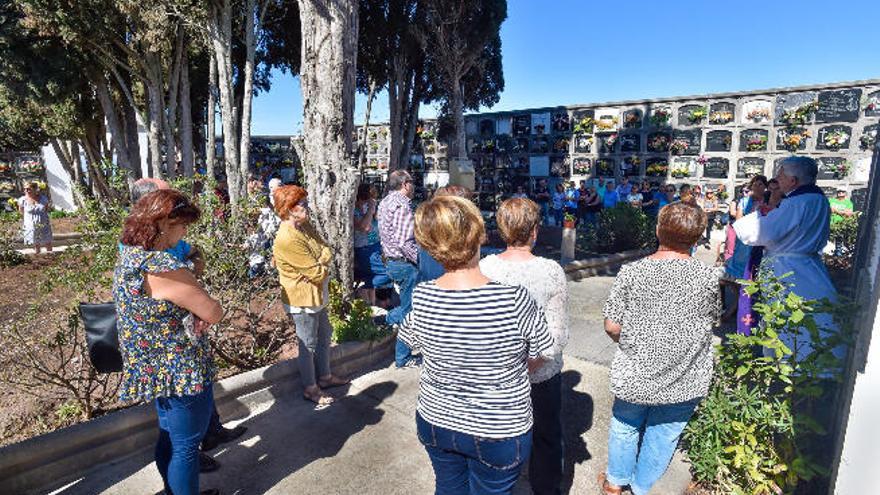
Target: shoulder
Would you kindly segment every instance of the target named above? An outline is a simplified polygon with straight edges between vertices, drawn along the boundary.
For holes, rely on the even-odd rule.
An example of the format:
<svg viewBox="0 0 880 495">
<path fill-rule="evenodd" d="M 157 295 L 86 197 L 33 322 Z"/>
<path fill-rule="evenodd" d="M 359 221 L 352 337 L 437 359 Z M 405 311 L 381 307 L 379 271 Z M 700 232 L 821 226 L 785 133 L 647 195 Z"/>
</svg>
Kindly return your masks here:
<svg viewBox="0 0 880 495">
<path fill-rule="evenodd" d="M 496 254 L 491 254 L 486 256 L 479 261 L 479 266 L 481 270 L 493 270 L 497 268 L 502 261 Z"/>
<path fill-rule="evenodd" d="M 559 281 L 566 282 L 566 275 L 561 265 L 557 262 L 548 258 L 537 256 L 535 260 L 536 265 L 538 268 L 538 273 L 543 276 L 549 277 L 555 281 Z"/>
</svg>

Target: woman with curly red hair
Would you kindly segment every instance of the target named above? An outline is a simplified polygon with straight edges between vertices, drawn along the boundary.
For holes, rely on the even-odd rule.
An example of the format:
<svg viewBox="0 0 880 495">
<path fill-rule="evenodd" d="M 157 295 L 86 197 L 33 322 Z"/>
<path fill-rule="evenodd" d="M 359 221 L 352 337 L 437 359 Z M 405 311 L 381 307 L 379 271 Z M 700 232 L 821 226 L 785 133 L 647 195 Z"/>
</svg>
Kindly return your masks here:
<svg viewBox="0 0 880 495">
<path fill-rule="evenodd" d="M 282 303 L 293 321 L 298 341 L 298 364 L 304 389 L 303 397 L 320 405 L 329 405 L 334 400 L 325 394 L 321 389 L 348 384 L 347 380 L 335 376 L 331 373 L 329 352 L 332 330 L 326 307 L 329 301 L 329 281 L 332 252 L 309 221 L 309 214 L 306 190 L 300 187 L 291 185 L 278 187 L 273 194 L 275 211 L 282 220 L 273 247 L 273 253 L 282 288 Z"/>
<path fill-rule="evenodd" d="M 118 321 L 119 341 L 123 359 L 123 377 L 120 398 L 125 401 L 155 401 L 160 431 L 155 451 L 155 459 L 167 492 L 178 495 L 199 493 L 199 445 L 208 427 L 213 404 L 212 384 L 214 379 L 213 360 L 206 334 L 208 326 L 218 323 L 223 318 L 223 308 L 201 286 L 193 274 L 192 261 L 180 261 L 166 251 L 185 236 L 188 226 L 199 218 L 201 212 L 183 194 L 174 190 L 158 190 L 143 196 L 133 207 L 123 227 L 120 258 L 115 270 L 113 291 Z"/>
</svg>

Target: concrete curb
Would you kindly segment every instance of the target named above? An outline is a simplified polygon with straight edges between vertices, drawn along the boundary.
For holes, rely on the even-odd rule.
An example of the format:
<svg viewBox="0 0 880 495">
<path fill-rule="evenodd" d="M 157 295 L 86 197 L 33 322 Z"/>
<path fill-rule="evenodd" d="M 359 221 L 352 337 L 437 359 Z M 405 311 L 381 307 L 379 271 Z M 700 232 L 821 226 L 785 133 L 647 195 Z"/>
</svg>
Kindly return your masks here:
<svg viewBox="0 0 880 495">
<path fill-rule="evenodd" d="M 74 479 L 80 474 L 102 463 L 119 460 L 154 444 L 157 434 L 155 410 L 152 404 L 141 404 L 120 411 L 23 441 L 0 449 L 0 493 L 41 493 L 49 486 L 59 486 Z M 272 397 L 292 393 L 300 387 L 297 380 L 299 373 L 295 361 L 287 360 L 224 379 L 214 384 L 215 401 L 222 418 L 228 420 L 246 416 L 250 409 Z M 373 342 L 346 342 L 331 348 L 331 364 L 335 373 L 347 375 L 380 362 L 393 354 L 395 335 L 390 335 Z"/>
<path fill-rule="evenodd" d="M 563 269 L 569 281 L 574 281 L 593 276 L 610 274 L 612 269 L 626 262 L 652 254 L 653 250 L 647 249 L 637 249 L 575 261 L 563 265 Z"/>
</svg>

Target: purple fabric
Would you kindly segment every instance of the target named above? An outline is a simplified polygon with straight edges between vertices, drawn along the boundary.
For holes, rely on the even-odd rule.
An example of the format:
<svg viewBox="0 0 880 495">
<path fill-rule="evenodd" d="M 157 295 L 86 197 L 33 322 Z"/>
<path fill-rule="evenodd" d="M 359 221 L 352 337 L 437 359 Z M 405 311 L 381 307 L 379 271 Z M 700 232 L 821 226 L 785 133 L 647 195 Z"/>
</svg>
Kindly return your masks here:
<svg viewBox="0 0 880 495">
<path fill-rule="evenodd" d="M 400 191 L 392 191 L 382 200 L 378 207 L 379 231 L 383 254 L 387 258 L 405 258 L 415 264 L 418 264 L 418 246 L 414 237 L 414 217 L 409 198 Z"/>
</svg>

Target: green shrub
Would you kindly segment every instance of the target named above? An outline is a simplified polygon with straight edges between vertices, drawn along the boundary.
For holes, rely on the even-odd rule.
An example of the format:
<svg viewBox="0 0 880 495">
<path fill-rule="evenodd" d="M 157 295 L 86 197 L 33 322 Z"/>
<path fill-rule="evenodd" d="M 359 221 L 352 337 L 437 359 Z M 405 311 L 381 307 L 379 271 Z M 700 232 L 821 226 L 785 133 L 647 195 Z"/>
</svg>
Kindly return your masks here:
<svg viewBox="0 0 880 495">
<path fill-rule="evenodd" d="M 598 253 L 614 253 L 628 250 L 652 248 L 656 246 L 656 220 L 643 212 L 641 208 L 637 208 L 625 203 L 620 203 L 613 208 L 603 209 L 599 215 L 596 228 L 590 229 L 586 236 L 586 246 L 588 250 Z"/>
<path fill-rule="evenodd" d="M 6 268 L 22 264 L 27 262 L 27 257 L 20 253 L 15 248 L 15 241 L 20 238 L 20 220 L 14 215 L 5 214 L 0 217 L 0 268 Z"/>
<path fill-rule="evenodd" d="M 860 220 L 860 215 L 856 214 L 848 217 L 844 216 L 841 220 L 831 225 L 829 240 L 834 243 L 839 252 L 836 256 L 847 259 L 851 259 L 855 252 Z"/>
<path fill-rule="evenodd" d="M 705 487 L 718 493 L 745 494 L 792 493 L 800 483 L 828 477 L 828 467 L 821 453 L 827 453 L 827 417 L 829 393 L 841 379 L 844 363 L 831 352 L 848 341 L 851 306 L 844 304 L 831 305 L 826 301 L 805 300 L 791 292 L 783 279 L 762 273 L 756 282 L 746 282 L 746 291 L 754 295 L 760 287 L 760 301 L 752 306 L 762 319 L 762 324 L 750 336 L 732 334 L 717 348 L 715 374 L 711 388 L 684 432 L 683 439 L 695 479 Z M 796 335 L 801 327 L 809 330 L 812 352 L 800 360 L 795 360 L 795 354 L 779 337 L 785 336 L 797 343 Z M 816 316 L 824 313 L 831 314 L 839 331 L 823 332 Z M 765 358 L 760 348 L 769 349 L 773 354 Z"/>
<path fill-rule="evenodd" d="M 340 284 L 334 280 L 330 284 L 329 318 L 333 328 L 333 341 L 337 343 L 351 341 L 368 341 L 377 340 L 388 333 L 383 329 L 373 323 L 371 307 L 364 301 L 360 299 L 346 300 L 343 296 Z"/>
</svg>

